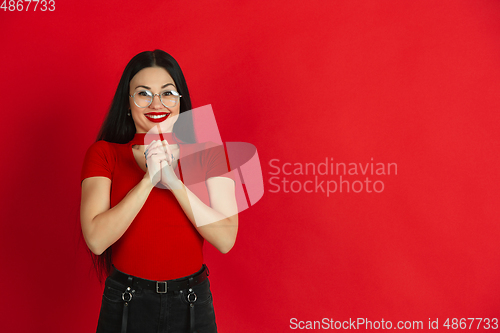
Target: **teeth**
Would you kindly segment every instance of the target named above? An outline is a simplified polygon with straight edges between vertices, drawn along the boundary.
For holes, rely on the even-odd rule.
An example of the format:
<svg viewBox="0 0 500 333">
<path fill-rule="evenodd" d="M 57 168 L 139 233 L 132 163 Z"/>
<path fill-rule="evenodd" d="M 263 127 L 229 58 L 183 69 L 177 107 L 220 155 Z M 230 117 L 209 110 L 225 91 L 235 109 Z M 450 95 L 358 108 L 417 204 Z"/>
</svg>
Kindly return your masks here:
<svg viewBox="0 0 500 333">
<path fill-rule="evenodd" d="M 146 115 L 146 116 L 151 118 L 156 119 L 162 118 L 168 115 L 169 114 L 166 114 L 162 115 Z"/>
</svg>

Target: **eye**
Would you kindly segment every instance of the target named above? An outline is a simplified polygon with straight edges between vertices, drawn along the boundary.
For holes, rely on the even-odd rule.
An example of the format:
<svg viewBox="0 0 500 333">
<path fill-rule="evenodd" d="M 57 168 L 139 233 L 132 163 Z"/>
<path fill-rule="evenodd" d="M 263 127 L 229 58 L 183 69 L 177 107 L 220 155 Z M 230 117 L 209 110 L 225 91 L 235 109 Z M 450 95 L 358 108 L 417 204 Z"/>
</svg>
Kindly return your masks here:
<svg viewBox="0 0 500 333">
<path fill-rule="evenodd" d="M 166 97 L 170 96 L 176 96 L 178 95 L 177 92 L 173 91 L 164 91 L 160 94 L 163 94 L 161 95 Z"/>
<path fill-rule="evenodd" d="M 142 91 L 137 92 L 137 95 L 145 97 L 148 97 L 152 96 L 152 93 L 146 90 Z"/>
</svg>

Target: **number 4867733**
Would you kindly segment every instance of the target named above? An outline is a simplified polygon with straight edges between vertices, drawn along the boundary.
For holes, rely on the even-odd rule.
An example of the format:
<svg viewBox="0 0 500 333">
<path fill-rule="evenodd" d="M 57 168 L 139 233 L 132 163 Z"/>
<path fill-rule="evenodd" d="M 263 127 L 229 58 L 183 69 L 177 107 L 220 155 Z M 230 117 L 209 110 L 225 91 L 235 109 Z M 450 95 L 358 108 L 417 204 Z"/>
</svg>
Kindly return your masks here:
<svg viewBox="0 0 500 333">
<path fill-rule="evenodd" d="M 30 11 L 28 10 L 35 11 L 55 11 L 55 1 L 53 0 L 45 1 L 47 0 L 16 0 L 18 1 L 12 0 L 4 0 L 1 5 L 0 8 L 5 11 Z"/>
</svg>

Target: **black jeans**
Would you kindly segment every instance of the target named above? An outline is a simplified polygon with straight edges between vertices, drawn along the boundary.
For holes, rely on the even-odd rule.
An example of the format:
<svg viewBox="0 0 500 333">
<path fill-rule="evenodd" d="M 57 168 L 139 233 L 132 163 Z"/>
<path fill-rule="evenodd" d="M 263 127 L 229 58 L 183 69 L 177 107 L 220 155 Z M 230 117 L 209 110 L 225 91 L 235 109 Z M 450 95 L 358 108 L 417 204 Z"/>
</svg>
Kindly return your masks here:
<svg viewBox="0 0 500 333">
<path fill-rule="evenodd" d="M 132 299 L 127 303 L 126 333 L 189 333 L 193 332 L 206 333 L 217 333 L 210 283 L 208 278 L 198 285 L 191 287 L 196 295 L 196 301 L 191 305 L 188 299 L 189 290 L 183 290 L 172 293 L 157 293 L 151 290 L 143 290 L 134 287 L 135 292 L 132 293 Z M 125 302 L 121 296 L 126 290 L 127 286 L 108 276 L 105 283 L 97 329 L 97 333 L 121 333 L 124 307 Z M 194 317 L 194 328 L 190 330 L 190 321 Z M 127 293 L 124 299 L 129 299 Z M 194 300 L 193 294 L 189 299 Z"/>
</svg>

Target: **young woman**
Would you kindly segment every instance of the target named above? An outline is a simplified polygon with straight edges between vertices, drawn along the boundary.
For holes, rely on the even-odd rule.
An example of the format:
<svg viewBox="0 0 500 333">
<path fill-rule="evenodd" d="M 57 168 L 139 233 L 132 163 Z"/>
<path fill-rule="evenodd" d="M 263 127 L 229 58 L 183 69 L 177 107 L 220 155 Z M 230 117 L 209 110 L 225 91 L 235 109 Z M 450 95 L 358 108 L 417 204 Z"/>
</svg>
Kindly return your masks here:
<svg viewBox="0 0 500 333">
<path fill-rule="evenodd" d="M 182 71 L 173 57 L 161 50 L 141 52 L 130 60 L 123 73 L 110 109 L 95 143 L 88 149 L 82 170 L 81 222 L 84 239 L 95 257 L 96 268 L 107 275 L 98 324 L 97 332 L 217 332 L 207 267 L 203 264 L 202 248 L 205 239 L 223 253 L 227 253 L 234 245 L 238 223 L 234 182 L 227 174 L 227 165 L 222 147 L 195 142 L 189 93 Z M 185 179 L 188 174 L 196 185 L 191 188 Z M 158 133 L 151 139 L 149 133 Z"/>
</svg>

